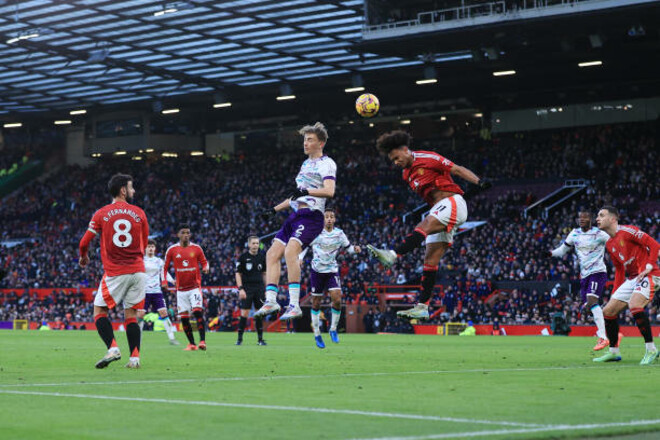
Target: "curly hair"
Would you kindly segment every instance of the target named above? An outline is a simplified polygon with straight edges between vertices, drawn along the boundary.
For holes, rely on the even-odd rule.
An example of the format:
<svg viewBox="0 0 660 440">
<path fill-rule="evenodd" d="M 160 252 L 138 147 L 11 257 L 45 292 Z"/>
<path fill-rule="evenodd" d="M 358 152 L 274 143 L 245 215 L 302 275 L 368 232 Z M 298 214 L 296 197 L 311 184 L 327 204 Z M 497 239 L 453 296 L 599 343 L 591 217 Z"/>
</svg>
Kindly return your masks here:
<svg viewBox="0 0 660 440">
<path fill-rule="evenodd" d="M 400 130 L 396 130 L 388 133 L 383 134 L 377 139 L 376 146 L 379 151 L 384 154 L 389 154 L 393 150 L 404 146 L 411 147 L 412 138 L 407 132 Z"/>
</svg>

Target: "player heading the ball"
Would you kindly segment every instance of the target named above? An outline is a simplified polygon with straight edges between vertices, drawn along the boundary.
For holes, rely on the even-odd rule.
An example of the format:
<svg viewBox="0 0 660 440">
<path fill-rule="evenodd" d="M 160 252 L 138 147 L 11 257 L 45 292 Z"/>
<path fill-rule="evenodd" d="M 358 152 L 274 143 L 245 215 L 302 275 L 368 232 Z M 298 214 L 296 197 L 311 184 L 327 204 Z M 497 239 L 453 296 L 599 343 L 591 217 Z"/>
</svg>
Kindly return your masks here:
<svg viewBox="0 0 660 440">
<path fill-rule="evenodd" d="M 403 168 L 402 176 L 412 190 L 425 200 L 431 208 L 429 215 L 393 250 L 387 249 L 379 249 L 372 245 L 366 247 L 386 267 L 392 266 L 397 258 L 410 252 L 426 241 L 422 281 L 422 292 L 418 299 L 418 303 L 411 309 L 398 312 L 399 316 L 411 319 L 428 319 L 428 301 L 431 299 L 438 269 L 439 261 L 453 242 L 455 231 L 466 221 L 468 212 L 462 189 L 453 181 L 452 175 L 462 178 L 484 190 L 492 186 L 489 182 L 480 178 L 471 171 L 434 152 L 428 151 L 411 151 L 412 137 L 401 129 L 381 135 L 377 141 L 377 149 L 382 153 L 387 155 L 394 165 Z"/>
</svg>

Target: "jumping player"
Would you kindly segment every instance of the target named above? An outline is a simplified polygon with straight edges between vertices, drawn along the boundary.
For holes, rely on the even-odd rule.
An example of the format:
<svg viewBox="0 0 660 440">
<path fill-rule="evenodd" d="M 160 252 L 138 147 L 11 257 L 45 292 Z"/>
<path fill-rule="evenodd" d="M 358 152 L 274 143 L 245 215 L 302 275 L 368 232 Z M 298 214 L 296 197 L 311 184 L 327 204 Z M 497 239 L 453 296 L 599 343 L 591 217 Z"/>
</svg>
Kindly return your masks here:
<svg viewBox="0 0 660 440">
<path fill-rule="evenodd" d="M 361 253 L 361 247 L 351 245 L 344 232 L 339 228 L 335 228 L 336 216 L 332 209 L 326 209 L 324 215 L 324 229 L 321 233 L 310 245 L 313 251 L 311 278 L 310 282 L 311 286 L 312 304 L 311 319 L 317 347 L 323 349 L 325 345 L 320 333 L 320 308 L 321 300 L 325 292 L 329 292 L 332 301 L 331 314 L 331 322 L 329 332 L 332 342 L 339 343 L 337 328 L 341 314 L 341 286 L 336 258 L 341 249 L 346 249 L 350 254 Z M 307 249 L 300 254 L 301 262 L 305 255 Z"/>
<path fill-rule="evenodd" d="M 100 250 L 104 273 L 94 300 L 94 317 L 97 330 L 108 349 L 104 357 L 96 363 L 96 368 L 106 368 L 111 362 L 121 359 L 120 351 L 115 340 L 112 324 L 108 318 L 108 310 L 114 308 L 118 303 L 122 303 L 124 309 L 126 334 L 128 341 L 130 357 L 126 367 L 135 369 L 140 368 L 140 329 L 137 323 L 136 310 L 145 298 L 146 277 L 144 259 L 144 252 L 148 238 L 149 228 L 146 215 L 141 208 L 128 203 L 134 197 L 133 177 L 123 174 L 115 174 L 109 181 L 108 188 L 113 199 L 112 203 L 101 208 L 94 214 L 84 235 L 79 244 L 79 265 L 84 268 L 89 262 L 88 250 L 90 243 L 95 236 L 101 234 Z"/>
<path fill-rule="evenodd" d="M 645 342 L 646 352 L 639 365 L 649 365 L 657 359 L 660 353 L 654 345 L 651 326 L 645 308 L 652 300 L 655 293 L 660 286 L 660 271 L 657 262 L 660 246 L 655 240 L 635 226 L 618 224 L 619 216 L 618 210 L 611 206 L 605 206 L 599 211 L 597 219 L 598 228 L 604 231 L 611 237 L 606 243 L 606 247 L 615 268 L 615 276 L 613 292 L 603 311 L 610 348 L 608 353 L 592 360 L 596 362 L 609 362 L 621 360 L 618 344 L 619 325 L 618 320 L 619 313 L 628 307 Z"/>
<path fill-rule="evenodd" d="M 610 237 L 604 232 L 593 226 L 591 213 L 583 210 L 578 213 L 578 228 L 573 229 L 562 244 L 551 252 L 551 256 L 560 258 L 575 248 L 580 268 L 580 287 L 582 307 L 590 310 L 596 323 L 598 340 L 593 349 L 598 352 L 609 345 L 605 329 L 605 323 L 602 309 L 599 303 L 607 281 L 607 273 L 604 261 L 605 244 Z"/>
<path fill-rule="evenodd" d="M 397 312 L 399 316 L 411 319 L 429 319 L 428 302 L 432 295 L 437 273 L 439 261 L 452 243 L 456 229 L 467 220 L 467 206 L 461 188 L 453 181 L 452 174 L 476 185 L 483 191 L 491 186 L 490 182 L 480 178 L 471 171 L 434 152 L 426 151 L 410 151 L 412 137 L 404 131 L 397 130 L 381 135 L 377 141 L 377 147 L 380 152 L 387 155 L 394 165 L 403 168 L 403 178 L 414 192 L 420 195 L 431 207 L 429 215 L 415 227 L 414 231 L 398 246 L 394 250 L 377 248 L 371 245 L 366 247 L 386 267 L 392 266 L 397 258 L 412 251 L 426 241 L 422 281 L 422 292 L 416 305 L 411 309 Z"/>
<path fill-rule="evenodd" d="M 199 245 L 190 242 L 191 233 L 189 225 L 184 224 L 179 226 L 177 235 L 179 239 L 179 243 L 169 247 L 166 253 L 163 280 L 165 280 L 170 263 L 174 264 L 176 278 L 177 300 L 177 307 L 184 331 L 189 342 L 184 351 L 206 350 L 205 335 L 205 325 L 203 315 L 203 300 L 201 290 L 201 280 L 200 265 L 205 274 L 209 274 L 209 264 L 202 249 Z M 200 336 L 200 342 L 196 347 L 190 321 L 191 310 L 195 318 Z M 162 286 L 167 287 L 164 281 Z"/>
<path fill-rule="evenodd" d="M 159 316 L 162 321 L 171 345 L 180 345 L 174 335 L 173 325 L 169 318 L 161 284 L 166 285 L 166 281 L 175 284 L 175 280 L 171 277 L 169 273 L 163 270 L 164 265 L 164 261 L 155 255 L 156 249 L 156 242 L 153 240 L 148 240 L 146 251 L 146 255 L 144 259 L 147 276 L 146 293 L 144 302 L 138 311 L 138 318 L 141 331 L 144 324 L 143 318 L 148 310 L 156 310 Z M 165 280 L 161 277 L 167 276 Z"/>
<path fill-rule="evenodd" d="M 299 306 L 300 286 L 300 277 L 299 254 L 322 232 L 324 223 L 324 211 L 326 199 L 334 197 L 336 180 L 336 163 L 322 152 L 329 137 L 323 123 L 318 122 L 312 126 L 304 126 L 299 132 L 304 138 L 303 149 L 308 158 L 304 162 L 296 178 L 297 189 L 285 200 L 276 206 L 264 212 L 262 216 L 267 217 L 290 207 L 294 210 L 275 237 L 266 255 L 267 270 L 266 303 L 253 315 L 257 317 L 277 312 L 280 308 L 276 300 L 282 256 L 286 259 L 289 291 L 289 306 L 280 319 L 287 320 L 302 317 L 302 312 Z"/>
</svg>

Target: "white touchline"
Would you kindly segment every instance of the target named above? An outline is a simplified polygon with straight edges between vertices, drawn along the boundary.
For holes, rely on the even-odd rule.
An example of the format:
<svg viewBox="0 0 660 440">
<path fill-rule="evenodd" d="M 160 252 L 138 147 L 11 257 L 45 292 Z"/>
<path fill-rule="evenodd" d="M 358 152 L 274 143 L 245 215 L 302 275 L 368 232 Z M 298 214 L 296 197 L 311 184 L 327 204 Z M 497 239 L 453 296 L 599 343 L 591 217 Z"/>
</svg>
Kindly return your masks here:
<svg viewBox="0 0 660 440">
<path fill-rule="evenodd" d="M 486 369 L 456 370 L 405 371 L 399 372 L 342 373 L 338 374 L 310 375 L 255 376 L 194 378 L 184 379 L 163 379 L 132 381 L 103 381 L 91 382 L 83 381 L 77 382 L 47 383 L 0 384 L 0 388 L 27 387 L 47 387 L 93 385 L 116 385 L 174 383 L 241 381 L 258 381 L 304 379 L 366 377 L 412 375 L 447 374 L 457 374 L 515 372 L 554 371 L 571 371 L 577 369 L 604 369 L 608 366 L 572 366 L 568 367 L 554 367 L 520 368 Z M 617 369 L 624 368 L 640 368 L 636 365 L 616 365 Z M 657 366 L 649 366 L 646 368 L 654 368 Z"/>
<path fill-rule="evenodd" d="M 493 425 L 530 427 L 543 427 L 548 425 L 485 420 L 445 417 L 399 413 L 374 412 L 358 410 L 306 407 L 253 404 L 206 401 L 194 401 L 171 399 L 130 397 L 99 395 L 31 391 L 5 390 L 0 390 L 0 394 L 41 396 L 123 401 L 172 404 L 181 405 L 192 405 L 269 410 L 300 412 L 322 413 L 355 415 L 377 417 L 407 419 L 461 423 Z"/>
<path fill-rule="evenodd" d="M 444 439 L 497 436 L 519 434 L 526 434 L 540 432 L 595 429 L 638 426 L 660 425 L 660 419 L 654 420 L 643 420 L 602 424 L 566 425 L 555 425 L 543 426 L 536 428 L 493 430 L 450 433 L 436 434 L 416 436 L 396 437 L 388 437 L 353 439 L 351 440 L 421 440 Z"/>
</svg>

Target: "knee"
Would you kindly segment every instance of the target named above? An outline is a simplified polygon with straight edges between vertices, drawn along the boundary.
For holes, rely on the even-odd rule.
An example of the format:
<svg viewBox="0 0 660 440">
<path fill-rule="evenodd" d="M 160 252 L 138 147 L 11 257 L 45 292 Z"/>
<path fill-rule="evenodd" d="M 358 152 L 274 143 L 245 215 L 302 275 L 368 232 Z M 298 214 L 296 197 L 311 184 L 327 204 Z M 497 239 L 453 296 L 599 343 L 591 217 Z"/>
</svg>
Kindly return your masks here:
<svg viewBox="0 0 660 440">
<path fill-rule="evenodd" d="M 296 246 L 291 245 L 287 246 L 284 253 L 286 261 L 287 260 L 288 261 L 292 259 L 296 259 L 297 260 L 300 253 L 300 251 L 297 246 Z"/>
</svg>

